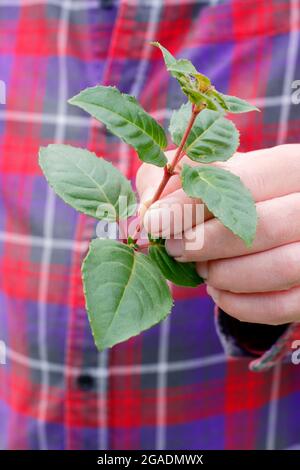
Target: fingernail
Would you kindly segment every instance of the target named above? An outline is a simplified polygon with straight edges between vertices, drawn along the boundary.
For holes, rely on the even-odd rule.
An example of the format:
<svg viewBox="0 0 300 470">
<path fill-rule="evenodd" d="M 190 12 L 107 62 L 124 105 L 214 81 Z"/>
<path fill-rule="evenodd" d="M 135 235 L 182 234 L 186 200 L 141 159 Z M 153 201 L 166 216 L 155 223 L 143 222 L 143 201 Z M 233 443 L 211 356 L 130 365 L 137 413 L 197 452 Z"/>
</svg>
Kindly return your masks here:
<svg viewBox="0 0 300 470">
<path fill-rule="evenodd" d="M 208 285 L 207 286 L 207 291 L 208 295 L 210 295 L 213 299 L 216 304 L 218 302 L 219 294 L 218 290 Z"/>
<path fill-rule="evenodd" d="M 202 263 L 197 263 L 197 271 L 200 276 L 205 280 L 207 279 L 208 275 L 208 266 L 207 262 L 200 262 Z"/>
<path fill-rule="evenodd" d="M 165 244 L 166 250 L 170 256 L 175 257 L 179 257 L 183 254 L 184 250 L 184 243 L 182 239 L 168 239 L 170 240 L 166 240 L 166 246 Z"/>
</svg>

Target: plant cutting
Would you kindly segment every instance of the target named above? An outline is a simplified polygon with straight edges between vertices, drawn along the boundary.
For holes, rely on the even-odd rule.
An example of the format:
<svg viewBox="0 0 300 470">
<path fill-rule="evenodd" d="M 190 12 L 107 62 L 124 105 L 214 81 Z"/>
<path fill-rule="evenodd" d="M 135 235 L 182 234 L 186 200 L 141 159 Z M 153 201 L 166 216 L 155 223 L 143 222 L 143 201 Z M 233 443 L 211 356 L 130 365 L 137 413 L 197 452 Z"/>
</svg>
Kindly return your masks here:
<svg viewBox="0 0 300 470">
<path fill-rule="evenodd" d="M 177 148 L 173 160 L 168 162 L 164 152 L 167 146 L 167 137 L 164 130 L 141 106 L 135 97 L 123 94 L 116 87 L 96 86 L 84 90 L 69 100 L 70 104 L 77 106 L 104 124 L 107 129 L 135 149 L 141 161 L 164 168 L 163 176 L 149 205 L 159 200 L 170 180 L 180 172 L 182 187 L 188 196 L 203 202 L 215 217 L 250 247 L 255 236 L 257 220 L 255 205 L 250 193 L 237 176 L 212 164 L 217 161 L 227 161 L 239 147 L 239 134 L 233 122 L 227 119 L 226 113 L 241 113 L 258 110 L 254 106 L 239 98 L 223 94 L 215 88 L 208 77 L 199 72 L 188 59 L 177 59 L 165 48 L 157 43 L 151 43 L 161 50 L 167 70 L 176 79 L 187 99 L 186 103 L 172 113 L 169 129 L 171 138 Z M 164 239 L 154 239 L 149 233 L 146 254 L 145 245 L 141 241 L 143 223 L 142 216 L 136 225 L 135 233 L 116 240 L 98 238 L 92 241 L 87 255 L 82 264 L 82 278 L 88 316 L 96 345 L 100 351 L 126 340 L 162 321 L 170 314 L 173 303 L 168 281 L 181 286 L 195 287 L 204 282 L 196 272 L 195 263 L 179 263 L 166 252 Z M 39 163 L 49 184 L 64 201 L 75 209 L 97 219 L 118 223 L 133 216 L 136 211 L 136 197 L 129 181 L 110 163 L 85 149 L 59 144 L 52 144 L 40 150 Z M 200 165 L 179 165 L 184 155 Z"/>
</svg>

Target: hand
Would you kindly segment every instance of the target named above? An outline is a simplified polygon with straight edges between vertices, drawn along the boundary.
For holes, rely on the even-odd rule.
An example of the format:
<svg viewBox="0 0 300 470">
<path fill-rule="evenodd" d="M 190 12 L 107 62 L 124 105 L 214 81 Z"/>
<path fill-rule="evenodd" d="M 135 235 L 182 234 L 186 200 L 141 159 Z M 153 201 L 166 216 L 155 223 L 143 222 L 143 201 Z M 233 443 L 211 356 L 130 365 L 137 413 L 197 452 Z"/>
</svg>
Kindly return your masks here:
<svg viewBox="0 0 300 470">
<path fill-rule="evenodd" d="M 187 249 L 187 242 L 190 238 L 190 230 L 201 230 L 202 220 L 198 220 L 196 215 L 183 234 L 181 239 L 170 239 L 165 243 L 169 254 L 181 262 L 196 261 L 198 271 L 206 280 L 208 291 L 218 306 L 234 317 L 242 321 L 272 324 L 281 324 L 300 320 L 300 144 L 292 144 L 251 152 L 243 155 L 238 153 L 225 163 L 215 164 L 239 176 L 251 192 L 255 200 L 259 219 L 256 237 L 252 247 L 248 249 L 241 240 L 227 229 L 206 210 L 204 226 L 204 243 L 202 249 Z M 179 176 L 172 178 L 161 200 L 155 203 L 145 214 L 144 223 L 150 227 L 153 236 L 164 235 L 166 229 L 171 229 L 171 235 L 177 234 L 177 225 L 166 227 L 162 222 L 158 227 L 157 220 L 164 214 L 162 220 L 169 221 L 167 214 L 175 203 L 177 208 L 187 203 L 197 205 L 200 201 L 193 201 L 185 195 L 180 186 Z M 137 176 L 137 186 L 143 202 L 149 201 L 161 178 L 162 170 L 142 164 Z"/>
</svg>

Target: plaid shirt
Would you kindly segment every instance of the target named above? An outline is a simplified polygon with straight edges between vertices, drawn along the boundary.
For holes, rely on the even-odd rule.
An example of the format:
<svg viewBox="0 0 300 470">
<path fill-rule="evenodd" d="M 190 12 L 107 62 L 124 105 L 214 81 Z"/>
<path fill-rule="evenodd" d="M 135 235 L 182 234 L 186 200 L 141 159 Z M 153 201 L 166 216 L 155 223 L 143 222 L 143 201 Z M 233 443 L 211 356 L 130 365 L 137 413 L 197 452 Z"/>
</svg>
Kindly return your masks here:
<svg viewBox="0 0 300 470">
<path fill-rule="evenodd" d="M 116 85 L 123 91 L 137 96 L 144 107 L 167 127 L 172 108 L 180 106 L 183 98 L 176 82 L 168 77 L 158 51 L 148 45 L 150 40 L 158 40 L 178 56 L 188 57 L 225 92 L 238 95 L 258 105 L 263 112 L 237 116 L 235 120 L 242 135 L 241 151 L 299 141 L 299 108 L 291 103 L 291 82 L 300 76 L 300 0 L 294 0 L 110 0 L 0 0 L 0 79 L 6 83 L 8 101 L 0 106 L 0 337 L 7 345 L 7 365 L 0 365 L 0 448 L 5 449 L 217 449 L 289 448 L 300 446 L 300 373 L 289 360 L 268 368 L 290 348 L 292 338 L 300 339 L 299 327 L 293 326 L 262 356 L 246 348 L 228 332 L 224 313 L 216 319 L 228 350 L 241 357 L 228 360 L 216 331 L 213 316 L 214 307 L 204 288 L 190 289 L 174 288 L 176 305 L 168 320 L 144 333 L 102 353 L 96 351 L 85 311 L 80 272 L 80 266 L 90 238 L 95 236 L 95 224 L 93 220 L 76 212 L 53 195 L 39 169 L 37 155 L 39 146 L 57 141 L 90 148 L 111 161 L 133 180 L 139 163 L 135 153 L 78 109 L 67 105 L 67 99 L 85 87 L 99 83 Z M 267 369 L 258 374 L 249 370 L 249 355 L 256 359 L 251 369 Z"/>
</svg>

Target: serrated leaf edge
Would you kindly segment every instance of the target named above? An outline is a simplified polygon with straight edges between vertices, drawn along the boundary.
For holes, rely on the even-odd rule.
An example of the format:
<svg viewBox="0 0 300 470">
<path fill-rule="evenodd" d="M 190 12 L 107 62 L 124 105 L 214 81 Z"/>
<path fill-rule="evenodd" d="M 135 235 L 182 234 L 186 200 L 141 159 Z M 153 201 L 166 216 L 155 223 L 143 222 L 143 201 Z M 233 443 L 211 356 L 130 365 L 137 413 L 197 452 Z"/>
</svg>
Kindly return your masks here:
<svg viewBox="0 0 300 470">
<path fill-rule="evenodd" d="M 218 215 L 216 215 L 214 210 L 210 207 L 210 204 L 205 201 L 203 201 L 207 207 L 221 223 L 223 225 L 229 230 L 245 242 L 246 245 L 249 249 L 252 245 L 256 234 L 257 223 L 258 219 L 257 215 L 257 211 L 255 211 L 256 215 L 256 220 L 254 233 L 249 236 L 245 237 L 244 237 L 237 233 L 234 229 L 224 222 L 219 219 Z M 245 186 L 240 177 L 222 168 L 216 167 L 220 169 L 225 172 L 229 173 L 234 177 L 239 180 L 239 181 L 250 197 L 255 207 L 255 203 L 253 199 L 252 195 L 248 188 Z M 185 164 L 184 163 L 181 174 L 182 187 L 183 185 L 183 181 L 184 175 L 183 177 L 184 168 L 186 167 L 191 168 L 193 169 L 198 167 L 190 167 L 189 165 Z M 212 184 L 206 181 L 210 186 L 214 186 Z M 213 168 L 217 168 L 212 165 L 208 165 Z M 187 193 L 190 197 L 195 197 L 190 195 Z"/>
<path fill-rule="evenodd" d="M 45 172 L 45 167 L 42 162 L 43 157 L 42 152 L 46 150 L 50 147 L 57 144 L 49 144 L 48 146 L 44 146 L 40 147 L 39 152 L 39 165 L 43 172 L 43 174 L 49 185 L 53 190 L 56 193 L 54 186 L 50 181 L 47 176 Z M 131 190 L 135 200 L 135 203 L 127 207 L 129 208 L 132 207 L 132 210 L 125 215 L 119 218 L 123 221 L 135 213 L 137 203 L 135 194 L 133 190 L 129 181 L 125 176 L 120 173 L 124 179 L 124 183 L 127 182 Z M 66 204 L 74 210 L 94 218 L 97 220 L 103 220 L 103 217 L 98 217 L 89 213 L 88 211 L 84 210 L 75 209 L 66 199 L 63 192 L 61 195 L 58 195 Z M 88 152 L 94 156 L 98 159 L 103 159 L 107 165 L 111 166 L 115 170 L 119 171 L 113 164 L 102 157 L 98 157 L 95 153 L 85 148 L 79 147 L 74 147 L 71 145 L 63 144 L 64 146 L 72 149 L 73 148 L 79 149 Z M 100 188 L 97 182 L 96 186 L 99 187 L 101 193 L 105 195 L 105 198 L 109 205 L 112 205 L 116 210 L 116 206 L 111 203 L 108 199 L 101 187 Z M 85 176 L 90 176 L 83 172 L 81 168 L 74 164 Z M 109 219 L 109 221 L 115 221 L 115 219 Z M 93 181 L 95 179 L 89 178 Z"/>
<path fill-rule="evenodd" d="M 85 276 L 86 271 L 85 267 L 88 259 L 92 254 L 93 245 L 95 245 L 98 239 L 93 239 L 90 243 L 87 255 L 84 258 L 81 266 L 82 282 L 85 301 L 85 307 L 88 317 L 91 326 L 93 322 L 92 315 L 88 306 L 87 297 L 87 293 L 85 285 L 86 275 Z M 168 310 L 166 314 L 162 319 L 155 322 L 150 328 L 151 328 L 165 320 L 171 312 L 174 305 L 174 301 L 172 297 L 170 289 L 166 280 L 166 286 L 168 290 L 169 298 L 169 303 Z M 111 348 L 117 344 L 121 343 L 116 343 L 109 345 L 101 346 L 97 341 L 92 328 L 91 327 L 92 334 L 96 345 L 99 350 L 102 351 L 108 348 Z M 132 269 L 129 278 L 124 289 L 119 303 L 118 304 L 118 309 L 120 304 L 133 273 Z M 135 257 L 141 254 L 139 253 L 135 253 L 133 248 L 128 247 L 128 249 L 132 250 L 133 258 L 135 260 L 134 263 L 137 263 L 137 258 Z M 133 337 L 137 336 L 148 329 L 142 330 L 136 334 L 131 336 L 127 339 L 120 342 L 126 341 Z M 128 253 L 125 247 L 128 246 L 122 243 L 115 241 L 120 247 L 124 247 L 127 253 Z M 161 272 L 153 261 L 153 265 L 160 273 L 162 276 Z M 112 324 L 114 320 L 116 313 L 110 323 L 109 328 Z M 150 256 L 145 256 L 150 262 Z"/>
</svg>

